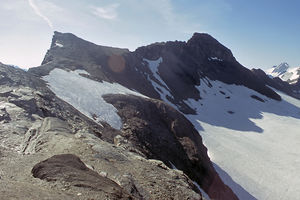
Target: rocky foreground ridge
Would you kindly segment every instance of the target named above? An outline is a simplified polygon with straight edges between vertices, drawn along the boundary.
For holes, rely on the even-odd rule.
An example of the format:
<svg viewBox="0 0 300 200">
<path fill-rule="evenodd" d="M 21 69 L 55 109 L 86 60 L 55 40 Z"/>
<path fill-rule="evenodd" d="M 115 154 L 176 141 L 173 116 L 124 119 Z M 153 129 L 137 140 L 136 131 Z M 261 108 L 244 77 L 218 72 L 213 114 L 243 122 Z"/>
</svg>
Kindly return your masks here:
<svg viewBox="0 0 300 200">
<path fill-rule="evenodd" d="M 238 199 L 221 180 L 215 171 L 208 157 L 200 136 L 190 123 L 180 113 L 161 101 L 132 96 L 120 95 L 108 95 L 104 98 L 120 109 L 120 115 L 125 123 L 122 130 L 117 130 L 104 123 L 100 125 L 79 112 L 73 107 L 55 96 L 53 92 L 49 90 L 44 81 L 27 72 L 1 64 L 0 69 L 0 110 L 0 145 L 0 162 L 1 166 L 0 177 L 0 188 L 1 198 L 8 199 L 203 199 L 202 195 L 194 180 L 214 199 Z M 174 165 L 178 166 L 179 170 L 175 169 Z"/>
</svg>

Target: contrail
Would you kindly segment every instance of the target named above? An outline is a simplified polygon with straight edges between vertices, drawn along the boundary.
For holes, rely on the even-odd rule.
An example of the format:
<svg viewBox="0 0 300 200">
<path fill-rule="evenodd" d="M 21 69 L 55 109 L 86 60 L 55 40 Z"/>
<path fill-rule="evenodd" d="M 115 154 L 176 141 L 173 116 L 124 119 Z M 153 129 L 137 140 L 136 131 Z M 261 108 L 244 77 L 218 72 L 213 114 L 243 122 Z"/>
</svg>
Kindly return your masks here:
<svg viewBox="0 0 300 200">
<path fill-rule="evenodd" d="M 52 29 L 53 29 L 53 25 L 51 21 L 50 22 L 49 18 L 42 14 L 40 10 L 36 5 L 34 2 L 34 0 L 28 0 L 28 2 L 29 4 L 36 14 L 37 15 L 43 19 L 43 20 L 47 22 L 48 26 Z"/>
</svg>

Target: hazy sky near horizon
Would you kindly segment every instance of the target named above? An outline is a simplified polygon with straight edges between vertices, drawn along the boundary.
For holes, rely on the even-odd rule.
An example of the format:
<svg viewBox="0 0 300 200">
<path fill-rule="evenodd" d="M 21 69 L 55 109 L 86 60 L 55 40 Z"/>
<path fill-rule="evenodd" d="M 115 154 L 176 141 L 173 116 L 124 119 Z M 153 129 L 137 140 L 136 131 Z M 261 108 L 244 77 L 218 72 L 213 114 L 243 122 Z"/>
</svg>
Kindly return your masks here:
<svg viewBox="0 0 300 200">
<path fill-rule="evenodd" d="M 0 63 L 19 65 L 22 69 L 40 65 L 47 50 L 50 46 L 53 31 L 70 32 L 84 39 L 100 45 L 123 47 L 133 50 L 139 46 L 145 45 L 155 42 L 174 40 L 187 41 L 194 32 L 207 32 L 233 51 L 234 55 L 240 63 L 249 68 L 269 68 L 282 62 L 287 62 L 293 67 L 300 66 L 300 0 L 254 0 L 250 1 L 244 0 L 1 0 L 0 7 Z"/>
</svg>

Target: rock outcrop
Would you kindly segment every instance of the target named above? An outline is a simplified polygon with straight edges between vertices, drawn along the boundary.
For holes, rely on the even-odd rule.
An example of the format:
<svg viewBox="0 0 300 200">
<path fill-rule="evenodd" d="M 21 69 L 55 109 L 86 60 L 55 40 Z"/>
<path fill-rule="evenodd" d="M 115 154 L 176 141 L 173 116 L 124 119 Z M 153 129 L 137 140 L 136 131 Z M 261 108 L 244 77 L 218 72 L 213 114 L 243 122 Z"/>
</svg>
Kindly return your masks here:
<svg viewBox="0 0 300 200">
<path fill-rule="evenodd" d="M 56 155 L 50 158 L 35 165 L 32 170 L 33 177 L 51 182 L 55 181 L 59 181 L 70 184 L 70 186 L 80 187 L 85 188 L 91 189 L 93 191 L 101 191 L 102 196 L 99 195 L 98 198 L 105 199 L 105 198 L 114 199 L 133 199 L 133 197 L 126 193 L 118 184 L 111 180 L 106 177 L 100 175 L 94 171 L 88 168 L 77 156 L 70 154 L 63 154 L 59 155 Z"/>
</svg>

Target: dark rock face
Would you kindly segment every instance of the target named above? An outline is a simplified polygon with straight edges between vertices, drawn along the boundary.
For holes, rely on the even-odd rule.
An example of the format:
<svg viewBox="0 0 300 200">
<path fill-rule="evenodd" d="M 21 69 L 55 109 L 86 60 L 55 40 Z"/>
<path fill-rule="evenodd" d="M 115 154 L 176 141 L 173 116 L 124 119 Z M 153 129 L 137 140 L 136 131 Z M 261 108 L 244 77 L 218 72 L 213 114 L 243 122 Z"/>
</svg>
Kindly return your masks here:
<svg viewBox="0 0 300 200">
<path fill-rule="evenodd" d="M 181 114 L 163 102 L 156 100 L 146 99 L 134 96 L 118 95 L 106 95 L 105 100 L 115 106 L 124 123 L 124 127 L 121 135 L 131 142 L 135 147 L 149 158 L 154 159 L 162 160 L 165 164 L 170 166 L 174 165 L 179 169 L 183 171 L 193 180 L 197 181 L 200 185 L 208 194 L 213 199 L 238 199 L 231 189 L 224 184 L 215 171 L 207 155 L 207 150 L 202 143 L 201 137 L 190 122 Z"/>
<path fill-rule="evenodd" d="M 78 61 L 86 60 L 95 61 L 102 61 L 106 56 L 115 55 L 120 55 L 124 53 L 129 52 L 128 49 L 123 49 L 96 45 L 90 42 L 81 39 L 70 33 L 63 34 L 55 31 L 52 41 L 51 48 L 56 50 L 47 53 L 44 60 L 41 64 L 45 64 L 52 61 L 52 59 L 56 59 L 57 57 L 61 57 L 70 59 Z M 62 46 L 61 48 L 57 43 L 61 44 Z M 65 50 L 68 49 L 68 51 Z"/>
<path fill-rule="evenodd" d="M 225 47 L 216 40 L 210 36 L 206 34 L 200 34 L 196 33 L 187 43 L 187 48 L 188 56 L 186 62 L 191 59 L 194 63 L 189 64 L 196 67 L 189 74 L 200 74 L 207 77 L 212 80 L 218 80 L 228 84 L 232 84 L 243 85 L 260 93 L 266 96 L 278 100 L 282 98 L 272 90 L 267 87 L 261 82 L 256 80 L 255 76 L 251 72 L 251 71 L 239 64 L 233 56 L 230 50 Z"/>
<path fill-rule="evenodd" d="M 63 181 L 69 183 L 73 186 L 78 187 L 89 188 L 93 190 L 105 192 L 108 195 L 109 199 L 134 199 L 124 191 L 118 184 L 111 180 L 105 177 L 100 176 L 99 174 L 92 170 L 86 167 L 86 166 L 77 156 L 70 154 L 63 154 L 61 155 L 56 155 L 50 158 L 35 165 L 32 170 L 32 173 L 35 178 L 39 178 L 43 180 L 50 181 Z"/>
</svg>

